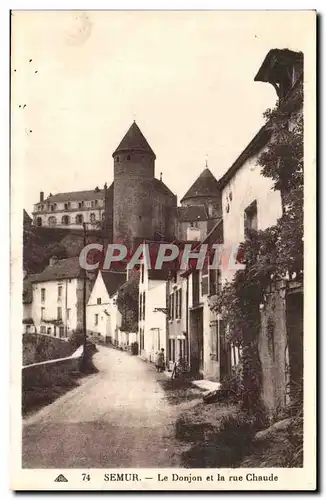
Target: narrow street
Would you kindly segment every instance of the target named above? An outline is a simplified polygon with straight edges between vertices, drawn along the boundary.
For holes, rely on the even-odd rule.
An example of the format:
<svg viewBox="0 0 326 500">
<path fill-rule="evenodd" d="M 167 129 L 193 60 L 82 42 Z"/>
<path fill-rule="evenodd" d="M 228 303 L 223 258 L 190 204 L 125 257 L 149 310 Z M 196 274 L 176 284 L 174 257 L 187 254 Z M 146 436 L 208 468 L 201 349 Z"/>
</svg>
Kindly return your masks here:
<svg viewBox="0 0 326 500">
<path fill-rule="evenodd" d="M 22 464 L 24 468 L 104 468 L 126 467 L 169 467 L 178 466 L 177 446 L 174 438 L 175 410 L 167 401 L 163 390 L 157 382 L 157 375 L 153 367 L 138 358 L 117 350 L 100 347 L 94 358 L 94 363 L 99 372 L 82 380 L 81 385 L 61 397 L 53 403 L 23 421 L 23 443 Z"/>
</svg>

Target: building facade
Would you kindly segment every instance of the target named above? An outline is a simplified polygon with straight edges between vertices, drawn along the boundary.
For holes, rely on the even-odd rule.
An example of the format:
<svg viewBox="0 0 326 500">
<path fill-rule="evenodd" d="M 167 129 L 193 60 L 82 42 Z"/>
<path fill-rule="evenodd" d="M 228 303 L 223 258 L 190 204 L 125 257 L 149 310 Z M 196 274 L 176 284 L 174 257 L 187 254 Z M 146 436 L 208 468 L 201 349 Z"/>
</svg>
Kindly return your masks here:
<svg viewBox="0 0 326 500">
<path fill-rule="evenodd" d="M 65 193 L 61 193 L 54 195 L 50 194 L 45 200 L 44 193 L 40 192 L 40 201 L 34 205 L 33 218 L 33 225 L 41 227 L 57 227 L 71 229 L 81 229 L 84 222 L 91 226 L 100 228 L 105 218 L 105 191 L 98 188 L 94 190 Z"/>
<path fill-rule="evenodd" d="M 145 258 L 144 263 L 140 266 L 139 281 L 139 298 L 138 329 L 139 353 L 142 358 L 150 362 L 154 362 L 157 351 L 164 349 L 165 355 L 167 351 L 167 287 L 166 283 L 168 275 L 168 271 L 162 270 L 149 269 Z"/>
<path fill-rule="evenodd" d="M 50 260 L 49 266 L 41 273 L 35 275 L 31 275 L 29 279 L 32 285 L 32 303 L 30 309 L 30 313 L 37 333 L 46 334 L 62 338 L 67 338 L 75 331 L 82 330 L 83 326 L 83 295 L 84 291 L 83 286 L 84 282 L 83 271 L 80 266 L 78 257 L 59 260 L 55 257 Z M 89 295 L 92 284 L 90 279 L 86 278 L 86 301 Z"/>
<path fill-rule="evenodd" d="M 121 273 L 117 272 L 100 270 L 98 273 L 87 304 L 87 335 L 95 340 L 97 339 L 103 342 L 115 343 L 118 326 L 115 295 L 118 288 L 125 280 L 125 273 Z"/>
<path fill-rule="evenodd" d="M 303 291 L 301 285 L 288 277 L 271 284 L 265 291 L 265 300 L 260 306 L 261 326 L 258 341 L 259 353 L 262 369 L 262 398 L 266 407 L 270 411 L 283 407 L 288 403 L 292 385 L 302 385 L 303 365 Z M 222 201 L 224 232 L 224 244 L 229 245 L 238 244 L 245 240 L 249 230 L 263 230 L 276 224 L 283 213 L 282 192 L 275 190 L 273 180 L 263 176 L 257 161 L 259 155 L 273 139 L 273 123 L 271 119 L 256 135 L 219 182 L 222 192 Z M 275 87 L 279 101 L 278 107 L 285 115 L 282 125 L 286 131 L 291 129 L 302 113 L 302 100 L 298 95 L 298 90 L 303 80 L 303 54 L 285 50 L 272 49 L 267 55 L 254 81 L 268 82 Z M 235 270 L 222 268 L 222 283 L 232 280 Z"/>
</svg>

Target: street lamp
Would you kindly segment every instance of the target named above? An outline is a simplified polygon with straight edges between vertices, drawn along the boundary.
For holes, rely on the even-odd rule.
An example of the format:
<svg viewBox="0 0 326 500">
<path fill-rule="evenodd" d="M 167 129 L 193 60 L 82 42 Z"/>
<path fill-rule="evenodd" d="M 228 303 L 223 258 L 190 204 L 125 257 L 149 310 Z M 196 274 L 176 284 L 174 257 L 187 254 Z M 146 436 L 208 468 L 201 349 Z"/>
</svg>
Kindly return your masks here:
<svg viewBox="0 0 326 500">
<path fill-rule="evenodd" d="M 86 357 L 87 335 L 87 321 L 86 316 L 87 298 L 86 300 L 87 292 L 87 271 L 84 267 L 83 270 L 83 325 L 83 359 L 84 369 L 86 366 L 87 361 Z M 83 232 L 83 247 L 85 248 L 87 244 L 87 238 L 86 229 L 89 224 L 97 228 L 100 224 L 99 220 L 94 222 L 88 222 L 90 223 L 82 222 Z"/>
</svg>

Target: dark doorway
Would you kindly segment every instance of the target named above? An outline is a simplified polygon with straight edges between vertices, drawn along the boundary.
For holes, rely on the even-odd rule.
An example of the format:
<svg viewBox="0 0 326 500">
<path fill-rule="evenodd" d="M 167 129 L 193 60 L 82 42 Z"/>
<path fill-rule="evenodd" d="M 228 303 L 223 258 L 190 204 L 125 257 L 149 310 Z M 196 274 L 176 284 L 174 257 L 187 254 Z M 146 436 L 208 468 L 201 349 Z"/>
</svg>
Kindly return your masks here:
<svg viewBox="0 0 326 500">
<path fill-rule="evenodd" d="M 190 365 L 191 371 L 195 374 L 200 372 L 203 368 L 203 308 L 201 307 L 196 309 L 195 309 L 190 312 Z"/>
<path fill-rule="evenodd" d="M 290 380 L 290 399 L 293 400 L 302 397 L 303 387 L 303 292 L 289 293 L 286 298 L 286 320 L 288 343 L 289 368 Z"/>
</svg>

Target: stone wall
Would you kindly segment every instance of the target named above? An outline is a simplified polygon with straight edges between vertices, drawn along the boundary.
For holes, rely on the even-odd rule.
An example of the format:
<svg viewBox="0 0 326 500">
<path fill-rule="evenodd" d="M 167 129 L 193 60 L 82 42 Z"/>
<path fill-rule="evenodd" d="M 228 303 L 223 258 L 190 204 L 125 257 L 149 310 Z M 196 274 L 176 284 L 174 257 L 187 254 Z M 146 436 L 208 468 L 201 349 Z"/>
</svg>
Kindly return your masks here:
<svg viewBox="0 0 326 500">
<path fill-rule="evenodd" d="M 65 340 L 58 338 L 41 334 L 25 333 L 22 340 L 23 346 L 23 366 L 41 362 L 70 356 L 74 350 L 70 343 Z"/>
<path fill-rule="evenodd" d="M 266 408 L 270 412 L 275 411 L 280 408 L 284 408 L 286 401 L 286 367 L 287 363 L 286 358 L 287 337 L 286 322 L 286 307 L 284 295 L 280 289 L 274 289 L 267 294 L 264 308 L 261 312 L 261 330 L 259 338 L 259 352 L 262 368 L 262 398 Z"/>
<path fill-rule="evenodd" d="M 70 356 L 68 357 L 46 361 L 39 363 L 35 363 L 22 367 L 22 386 L 23 392 L 29 389 L 37 387 L 44 387 L 58 385 L 65 382 L 68 376 L 70 376 L 71 372 L 78 371 L 79 369 L 81 358 L 83 354 L 83 347 L 81 346 Z"/>
</svg>

